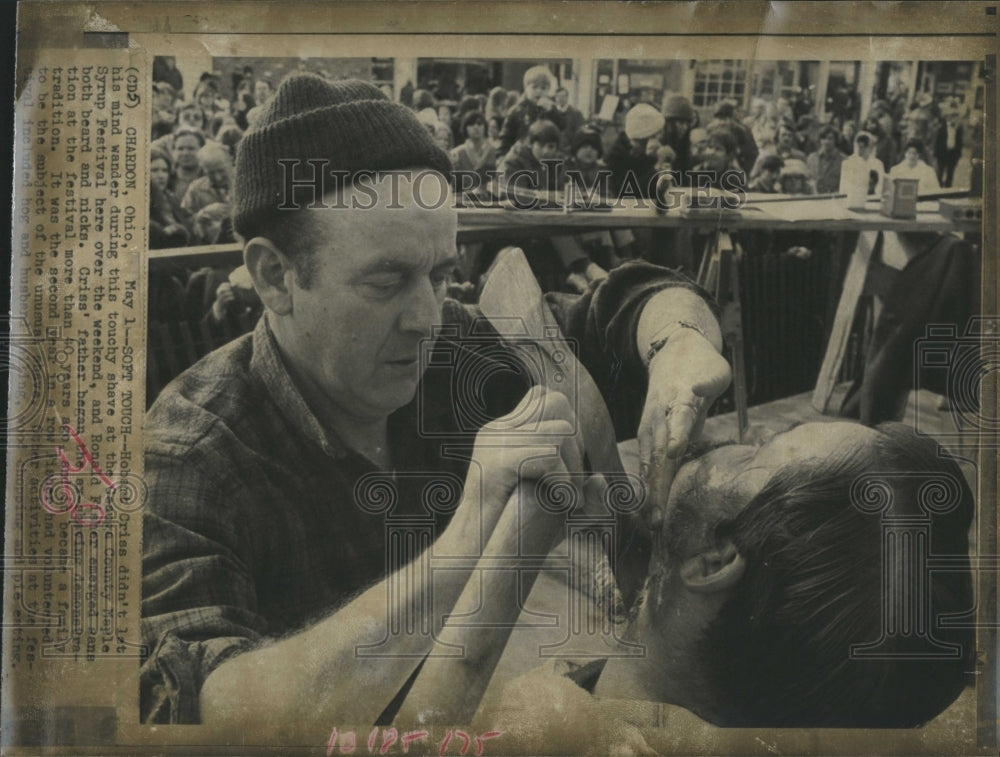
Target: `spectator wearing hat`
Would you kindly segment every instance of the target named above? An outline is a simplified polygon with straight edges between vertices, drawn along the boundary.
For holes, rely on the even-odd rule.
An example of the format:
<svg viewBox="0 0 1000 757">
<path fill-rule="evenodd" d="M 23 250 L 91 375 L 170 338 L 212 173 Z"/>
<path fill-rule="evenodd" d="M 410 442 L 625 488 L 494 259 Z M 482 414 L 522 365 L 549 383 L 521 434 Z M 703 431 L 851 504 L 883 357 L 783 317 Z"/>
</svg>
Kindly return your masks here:
<svg viewBox="0 0 1000 757">
<path fill-rule="evenodd" d="M 245 243 L 243 259 L 266 312 L 252 332 L 204 357 L 169 385 L 151 407 L 144 424 L 144 478 L 140 717 L 144 722 L 195 723 L 242 734 L 248 743 L 291 738 L 305 722 L 390 723 L 397 715 L 399 691 L 426 684 L 443 624 L 461 597 L 479 591 L 492 623 L 515 624 L 520 608 L 494 599 L 510 575 L 474 561 L 484 554 L 519 554 L 522 534 L 546 551 L 566 520 L 549 521 L 516 491 L 532 492 L 540 477 L 583 473 L 583 451 L 575 435 L 576 413 L 560 393 L 531 386 L 535 374 L 499 368 L 524 365 L 474 307 L 446 299 L 448 276 L 456 264 L 457 213 L 449 203 L 431 208 L 417 196 L 416 172 L 446 188 L 452 164 L 409 110 L 369 84 L 296 73 L 286 78 L 240 146 L 234 180 L 234 227 Z M 658 455 L 645 469 L 650 488 L 666 491 L 672 476 L 665 454 L 681 455 L 730 377 L 717 318 L 701 292 L 684 277 L 636 260 L 621 267 L 583 296 L 547 298 L 545 302 L 597 382 L 621 436 L 638 435 L 642 460 Z M 324 161 L 338 178 L 315 208 L 316 184 L 295 184 L 290 198 L 279 159 Z M 615 576 L 648 560 L 646 529 L 636 529 L 633 560 L 618 559 Z M 431 692 L 419 702 L 430 707 L 462 690 L 431 680 Z M 428 494 L 445 481 L 450 496 L 427 511 Z M 462 663 L 492 652 L 474 637 Z M 441 571 L 422 561 L 434 556 L 463 558 Z M 393 633 L 398 620 L 413 621 L 414 632 Z M 490 380 L 456 382 L 456 370 Z M 374 176 L 370 198 L 357 176 Z M 455 417 L 462 407 L 471 407 L 476 416 Z M 387 525 L 404 529 L 398 540 Z M 471 361 L 458 367 L 449 356 Z"/>
<path fill-rule="evenodd" d="M 886 130 L 878 117 L 870 116 L 863 121 L 861 130 L 870 134 L 876 141 L 876 156 L 885 167 L 895 165 L 899 158 L 899 145 L 891 130 Z"/>
<path fill-rule="evenodd" d="M 526 71 L 523 78 L 524 90 L 514 106 L 507 112 L 501 134 L 500 153 L 505 154 L 518 142 L 525 138 L 531 125 L 540 119 L 544 119 L 554 124 L 560 132 L 565 128 L 565 115 L 560 112 L 552 98 L 552 93 L 556 86 L 556 81 L 547 65 L 536 65 Z"/>
<path fill-rule="evenodd" d="M 964 128 L 960 121 L 960 113 L 957 107 L 952 107 L 946 112 L 944 125 L 938 129 L 934 143 L 934 156 L 937 163 L 937 169 L 939 182 L 942 187 L 950 188 L 953 182 L 955 168 L 962 155 L 964 144 Z"/>
<path fill-rule="evenodd" d="M 198 161 L 203 175 L 192 182 L 188 188 L 181 202 L 182 207 L 190 213 L 196 214 L 203 208 L 212 204 L 220 204 L 227 205 L 230 201 L 230 191 L 232 180 L 232 160 L 227 149 L 216 143 L 208 143 L 197 152 Z"/>
<path fill-rule="evenodd" d="M 898 178 L 915 179 L 919 181 L 917 190 L 921 195 L 940 191 L 941 187 L 934 169 L 924 161 L 925 145 L 919 140 L 914 139 L 907 142 L 904 147 L 904 155 L 903 160 L 892 168 L 889 173 L 889 177 L 894 179 Z"/>
<path fill-rule="evenodd" d="M 182 128 L 175 133 L 172 143 L 173 166 L 174 170 L 169 188 L 175 197 L 183 199 L 190 185 L 203 174 L 198 157 L 198 153 L 206 144 L 205 135 L 199 130 Z"/>
<path fill-rule="evenodd" d="M 655 108 L 645 102 L 632 107 L 626 114 L 624 129 L 608 151 L 606 162 L 611 171 L 615 188 L 619 195 L 629 195 L 649 199 L 655 193 L 656 151 L 661 146 L 665 121 L 664 116 Z"/>
<path fill-rule="evenodd" d="M 837 148 L 838 131 L 831 126 L 825 126 L 820 133 L 820 148 L 808 156 L 806 163 L 810 178 L 817 192 L 822 194 L 833 193 L 839 191 L 841 165 L 846 157 Z"/>
<path fill-rule="evenodd" d="M 854 154 L 845 159 L 841 166 L 841 178 L 839 191 L 850 196 L 856 187 L 863 185 L 867 187 L 867 195 L 881 195 L 885 173 L 884 163 L 876 155 L 877 141 L 875 136 L 869 132 L 862 130 L 857 133 L 854 142 Z"/>
<path fill-rule="evenodd" d="M 780 182 L 782 194 L 802 195 L 815 194 L 810 181 L 810 173 L 806 163 L 798 159 L 789 159 L 784 162 L 781 172 Z"/>
</svg>

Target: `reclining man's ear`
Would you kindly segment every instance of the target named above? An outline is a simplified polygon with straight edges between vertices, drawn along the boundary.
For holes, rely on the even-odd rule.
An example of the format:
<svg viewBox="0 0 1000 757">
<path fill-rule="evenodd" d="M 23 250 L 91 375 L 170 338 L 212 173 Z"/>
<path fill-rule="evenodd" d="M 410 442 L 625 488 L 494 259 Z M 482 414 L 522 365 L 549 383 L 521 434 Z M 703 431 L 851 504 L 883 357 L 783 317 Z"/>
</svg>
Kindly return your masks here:
<svg viewBox="0 0 1000 757">
<path fill-rule="evenodd" d="M 290 280 L 289 276 L 294 276 L 294 267 L 288 256 L 268 239 L 264 237 L 255 237 L 248 242 L 244 251 L 244 261 L 253 281 L 255 289 L 266 307 L 279 315 L 285 315 L 290 311 L 292 303 L 288 286 Z"/>
<path fill-rule="evenodd" d="M 707 593 L 731 589 L 742 577 L 746 568 L 746 563 L 733 544 L 728 543 L 718 548 L 708 549 L 686 560 L 681 567 L 681 577 L 686 587 L 692 592 Z"/>
</svg>

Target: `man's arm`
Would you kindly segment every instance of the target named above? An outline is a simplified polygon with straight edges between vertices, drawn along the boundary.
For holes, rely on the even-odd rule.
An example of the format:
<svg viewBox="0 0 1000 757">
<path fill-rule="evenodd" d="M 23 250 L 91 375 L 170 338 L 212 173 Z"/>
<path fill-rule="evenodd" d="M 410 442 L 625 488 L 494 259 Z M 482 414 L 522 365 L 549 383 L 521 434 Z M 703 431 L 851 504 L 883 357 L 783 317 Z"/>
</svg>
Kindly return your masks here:
<svg viewBox="0 0 1000 757">
<path fill-rule="evenodd" d="M 475 568 L 480 546 L 493 533 L 505 505 L 520 480 L 533 480 L 551 472 L 579 471 L 582 458 L 568 401 L 560 395 L 535 387 L 515 411 L 491 424 L 483 444 L 477 444 L 461 501 L 452 520 L 433 547 L 433 556 L 461 558 L 454 569 L 433 571 L 420 559 L 378 584 L 309 629 L 230 659 L 210 674 L 201 691 L 201 721 L 223 728 L 230 725 L 246 739 L 250 730 L 267 739 L 304 721 L 326 722 L 333 717 L 344 723 L 373 723 L 413 673 L 420 661 L 433 647 L 445 615 L 451 611 Z M 401 616 L 417 619 L 412 633 L 390 634 L 388 613 L 395 609 Z M 359 656 L 359 647 L 383 646 L 379 656 Z"/>
</svg>

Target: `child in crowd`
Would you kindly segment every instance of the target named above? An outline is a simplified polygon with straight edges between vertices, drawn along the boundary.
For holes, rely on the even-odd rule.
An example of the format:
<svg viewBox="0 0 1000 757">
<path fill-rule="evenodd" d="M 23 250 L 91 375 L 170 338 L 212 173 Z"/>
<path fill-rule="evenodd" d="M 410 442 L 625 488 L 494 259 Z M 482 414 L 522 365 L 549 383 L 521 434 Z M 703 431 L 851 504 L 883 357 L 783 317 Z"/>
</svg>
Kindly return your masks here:
<svg viewBox="0 0 1000 757">
<path fill-rule="evenodd" d="M 542 119 L 546 120 L 554 124 L 560 133 L 565 127 L 565 117 L 558 109 L 551 95 L 556 85 L 556 80 L 546 65 L 538 65 L 530 68 L 525 73 L 523 79 L 524 91 L 514 106 L 507 112 L 500 138 L 501 142 L 500 151 L 505 153 L 511 150 L 515 144 L 524 140 L 532 124 Z"/>
<path fill-rule="evenodd" d="M 197 156 L 203 175 L 191 183 L 181 202 L 182 207 L 195 215 L 203 208 L 211 204 L 223 204 L 228 206 L 230 199 L 230 188 L 232 180 L 233 163 L 227 148 L 215 143 L 210 143 L 199 149 Z"/>
<path fill-rule="evenodd" d="M 763 157 L 760 163 L 758 176 L 748 186 L 748 192 L 765 193 L 778 193 L 782 191 L 780 180 L 784 161 L 779 155 L 769 154 Z"/>
<path fill-rule="evenodd" d="M 736 139 L 731 130 L 725 126 L 719 126 L 709 130 L 707 141 L 701 155 L 701 161 L 692 171 L 708 176 L 710 186 L 730 191 L 735 191 L 746 186 L 746 178 L 738 160 L 738 147 Z"/>
<path fill-rule="evenodd" d="M 502 160 L 501 187 L 520 204 L 527 204 L 533 194 L 537 194 L 543 202 L 555 200 L 554 194 L 565 189 L 566 177 L 562 155 L 559 151 L 560 130 L 555 124 L 545 119 L 533 122 L 528 129 L 526 141 L 515 145 Z M 585 292 L 590 285 L 607 277 L 607 271 L 593 262 L 578 239 L 572 236 L 552 236 L 550 240 L 567 275 L 566 284 L 572 291 Z"/>
<path fill-rule="evenodd" d="M 923 160 L 925 146 L 921 140 L 912 139 L 905 144 L 903 160 L 889 171 L 889 178 L 898 178 L 915 179 L 919 181 L 917 192 L 924 194 L 940 191 L 941 187 L 935 170 Z"/>
</svg>

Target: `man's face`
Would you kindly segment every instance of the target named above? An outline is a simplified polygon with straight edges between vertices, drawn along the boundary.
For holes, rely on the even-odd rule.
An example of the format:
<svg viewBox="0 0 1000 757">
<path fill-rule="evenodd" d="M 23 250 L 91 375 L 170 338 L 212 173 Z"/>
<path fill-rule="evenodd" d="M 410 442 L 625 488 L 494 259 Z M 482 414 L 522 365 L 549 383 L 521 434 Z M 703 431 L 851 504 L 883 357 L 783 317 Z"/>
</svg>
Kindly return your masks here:
<svg viewBox="0 0 1000 757">
<path fill-rule="evenodd" d="M 174 146 L 174 160 L 178 167 L 190 169 L 198 167 L 198 158 L 197 153 L 200 148 L 200 144 L 197 138 L 193 136 L 182 136 L 175 139 Z"/>
<path fill-rule="evenodd" d="M 375 205 L 369 209 L 355 208 L 306 211 L 316 226 L 315 270 L 309 288 L 300 287 L 296 276 L 291 277 L 292 309 L 285 328 L 291 343 L 282 345 L 296 373 L 306 379 L 306 397 L 319 395 L 319 401 L 331 403 L 350 416 L 371 420 L 381 419 L 412 400 L 422 371 L 419 359 L 422 340 L 430 338 L 432 326 L 439 323 L 448 280 L 456 261 L 457 214 L 449 202 L 440 202 L 440 192 L 449 193 L 443 178 L 434 173 L 416 173 L 422 177 L 414 187 L 412 174 L 397 176 L 398 188 L 394 195 L 390 176 L 381 176 L 373 185 L 376 201 L 354 187 L 344 191 L 340 204 Z M 327 204 L 334 206 L 338 199 L 327 196 Z"/>
<path fill-rule="evenodd" d="M 231 169 L 229 163 L 225 160 L 218 157 L 214 157 L 204 161 L 203 166 L 204 173 L 208 177 L 211 184 L 215 189 L 225 190 L 229 188 L 231 177 Z"/>
<path fill-rule="evenodd" d="M 784 148 L 790 148 L 795 146 L 795 140 L 794 134 L 789 128 L 780 128 L 778 135 L 778 141 L 780 146 Z"/>
<path fill-rule="evenodd" d="M 908 166 L 912 168 L 917 166 L 921 159 L 920 152 L 914 147 L 908 147 L 905 152 L 905 161 Z"/>
<path fill-rule="evenodd" d="M 564 109 L 568 105 L 569 97 L 569 93 L 565 90 L 561 89 L 556 92 L 555 97 L 555 101 L 560 109 Z"/>
<path fill-rule="evenodd" d="M 266 102 L 269 98 L 271 94 L 271 90 L 269 84 L 265 81 L 261 80 L 256 82 L 254 88 L 254 98 L 256 103 L 260 105 Z"/>
<path fill-rule="evenodd" d="M 831 154 L 836 148 L 836 141 L 835 137 L 832 133 L 826 132 L 820 141 L 821 149 L 824 153 Z"/>
<path fill-rule="evenodd" d="M 663 522 L 663 543 L 668 544 L 676 540 L 677 534 L 671 531 L 683 527 L 680 523 L 691 525 L 691 517 L 710 534 L 720 522 L 736 517 L 764 487 L 775 472 L 786 465 L 804 465 L 820 464 L 841 452 L 872 444 L 879 435 L 878 431 L 856 423 L 842 422 L 819 422 L 803 424 L 765 439 L 760 445 L 730 444 L 718 447 L 682 465 L 679 469 L 672 485 Z"/>
</svg>

